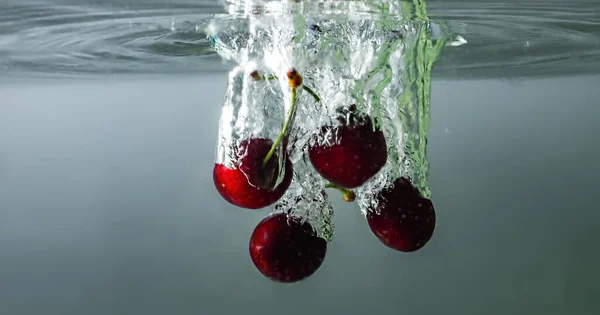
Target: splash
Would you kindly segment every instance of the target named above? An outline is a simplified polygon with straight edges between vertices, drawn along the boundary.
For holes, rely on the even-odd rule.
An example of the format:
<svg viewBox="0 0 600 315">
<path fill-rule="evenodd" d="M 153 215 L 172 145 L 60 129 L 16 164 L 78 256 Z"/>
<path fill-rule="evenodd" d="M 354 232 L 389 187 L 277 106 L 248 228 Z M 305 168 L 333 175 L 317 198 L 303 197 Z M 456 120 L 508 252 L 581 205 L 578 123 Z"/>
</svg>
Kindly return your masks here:
<svg viewBox="0 0 600 315">
<path fill-rule="evenodd" d="M 330 241 L 333 235 L 332 208 L 327 195 L 323 190 L 326 182 L 317 175 L 305 157 L 305 150 L 311 139 L 310 135 L 323 125 L 335 123 L 339 106 L 355 104 L 360 112 L 370 115 L 376 126 L 384 131 L 388 148 L 388 161 L 381 171 L 358 189 L 358 202 L 362 209 L 381 190 L 401 176 L 409 178 L 426 199 L 431 195 L 427 179 L 429 167 L 426 156 L 432 68 L 444 45 L 445 39 L 438 25 L 428 20 L 424 2 L 416 0 L 412 3 L 392 0 L 373 0 L 369 1 L 227 1 L 228 14 L 216 16 L 207 28 L 208 42 L 222 58 L 238 64 L 231 74 L 221 119 L 219 159 L 223 159 L 225 148 L 235 141 L 258 135 L 274 138 L 274 134 L 281 129 L 286 112 L 290 109 L 291 99 L 286 72 L 293 67 L 304 77 L 304 83 L 320 97 L 319 101 L 305 91 L 300 91 L 288 151 L 294 166 L 294 179 L 290 188 L 278 203 L 275 211 L 288 211 L 309 220 L 321 236 Z M 251 78 L 255 70 L 261 73 L 261 78 L 272 78 L 257 81 Z"/>
</svg>

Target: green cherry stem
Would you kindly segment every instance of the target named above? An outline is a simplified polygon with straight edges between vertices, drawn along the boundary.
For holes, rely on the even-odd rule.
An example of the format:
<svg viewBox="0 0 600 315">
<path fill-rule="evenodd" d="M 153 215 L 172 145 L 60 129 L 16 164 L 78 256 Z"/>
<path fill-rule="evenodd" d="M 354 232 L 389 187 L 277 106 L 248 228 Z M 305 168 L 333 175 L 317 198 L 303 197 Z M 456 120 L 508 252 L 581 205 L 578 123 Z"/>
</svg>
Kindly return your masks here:
<svg viewBox="0 0 600 315">
<path fill-rule="evenodd" d="M 337 190 L 341 192 L 343 196 L 344 201 L 349 202 L 351 202 L 355 200 L 356 196 L 354 192 L 353 191 L 340 186 L 332 183 L 329 183 L 325 185 L 325 188 L 332 188 Z"/>
<path fill-rule="evenodd" d="M 255 69 L 250 75 L 253 79 L 255 81 L 263 81 L 268 80 L 270 81 L 276 79 L 276 77 L 274 76 L 270 76 L 266 77 L 266 76 L 261 74 L 257 71 Z"/>
<path fill-rule="evenodd" d="M 265 77 L 266 76 L 262 76 L 258 79 L 256 80 L 259 81 L 264 81 L 266 80 L 271 81 L 276 79 L 276 77 L 275 76 L 271 76 Z"/>
<path fill-rule="evenodd" d="M 273 144 L 270 150 L 265 157 L 262 163 L 264 167 L 272 156 L 281 142 L 282 142 L 287 133 L 294 116 L 295 109 L 296 105 L 296 87 L 291 87 L 291 104 L 288 115 L 283 127 L 276 140 Z"/>
<path fill-rule="evenodd" d="M 276 80 L 277 78 L 276 76 L 270 75 L 272 76 L 267 76 L 258 74 L 258 72 L 254 72 L 251 74 L 255 81 L 264 81 L 268 80 L 269 81 Z M 317 93 L 312 89 L 306 85 L 302 85 L 302 88 L 313 97 L 316 102 L 320 102 L 321 100 Z"/>
<path fill-rule="evenodd" d="M 320 98 L 315 91 L 305 85 L 302 85 L 303 89 L 310 94 L 314 98 L 316 102 L 320 102 L 321 100 Z"/>
</svg>

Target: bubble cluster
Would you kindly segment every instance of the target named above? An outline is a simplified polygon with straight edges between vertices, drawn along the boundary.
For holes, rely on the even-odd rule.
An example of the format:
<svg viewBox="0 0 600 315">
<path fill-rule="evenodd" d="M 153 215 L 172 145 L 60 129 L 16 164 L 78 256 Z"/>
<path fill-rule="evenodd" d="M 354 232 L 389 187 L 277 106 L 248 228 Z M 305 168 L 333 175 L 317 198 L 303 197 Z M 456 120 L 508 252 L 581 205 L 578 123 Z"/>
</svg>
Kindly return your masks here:
<svg viewBox="0 0 600 315">
<path fill-rule="evenodd" d="M 426 147 L 429 124 L 429 92 L 432 67 L 444 44 L 444 36 L 434 35 L 429 21 L 405 19 L 396 5 L 400 2 L 389 0 L 367 1 L 253 1 L 231 0 L 228 4 L 229 14 L 216 17 L 207 29 L 208 41 L 223 58 L 238 64 L 231 72 L 221 118 L 217 163 L 227 163 L 237 142 L 258 138 L 274 139 L 273 151 L 282 139 L 282 146 L 277 148 L 278 166 L 264 169 L 268 154 L 261 167 L 257 148 L 245 157 L 261 173 L 279 170 L 281 180 L 290 176 L 283 164 L 290 162 L 293 166 L 293 176 L 283 195 L 278 194 L 274 211 L 257 226 L 262 232 L 254 232 L 250 244 L 261 242 L 273 250 L 273 255 L 263 246 L 250 246 L 254 263 L 263 274 L 270 275 L 282 262 L 277 253 L 288 253 L 292 245 L 303 251 L 316 238 L 329 244 L 334 237 L 333 208 L 329 193 L 348 202 L 356 201 L 374 233 L 391 247 L 405 252 L 419 249 L 429 240 L 435 224 L 433 219 L 423 222 L 419 218 L 423 211 L 419 205 L 430 196 L 427 179 L 428 171 Z M 248 205 L 253 203 L 245 197 L 251 194 L 273 196 L 274 191 L 260 192 L 236 182 L 245 189 L 236 192 Z M 295 271 L 299 279 L 315 269 L 300 268 Z M 286 283 L 292 279 L 276 272 L 275 278 Z M 415 218 L 411 221 L 401 217 L 407 213 Z M 285 216 L 288 226 L 282 226 L 281 221 Z M 341 8 L 347 14 L 338 14 Z M 272 235 L 266 241 L 264 235 Z"/>
<path fill-rule="evenodd" d="M 395 15 L 367 14 L 365 10 L 342 16 L 327 14 L 274 14 L 277 1 L 255 2 L 258 7 L 271 8 L 273 14 L 249 14 L 247 10 L 237 9 L 238 15 L 217 16 L 207 29 L 208 39 L 219 55 L 240 65 L 231 72 L 239 73 L 242 66 L 245 77 L 229 84 L 224 110 L 237 111 L 237 116 L 225 117 L 232 122 L 242 123 L 253 133 L 276 132 L 281 125 L 285 110 L 289 108 L 289 88 L 284 75 L 292 67 L 302 74 L 305 84 L 319 96 L 321 102 L 315 102 L 312 96 L 304 91 L 298 92 L 298 103 L 293 124 L 295 129 L 294 142 L 302 143 L 302 147 L 291 153 L 293 162 L 301 157 L 308 142 L 312 141 L 310 134 L 325 124 L 337 125 L 340 106 L 355 105 L 360 112 L 370 115 L 374 122 L 374 128 L 380 128 L 384 132 L 388 149 L 388 159 L 383 169 L 359 190 L 358 201 L 362 209 L 373 195 L 400 176 L 410 178 L 425 197 L 430 195 L 427 179 L 426 140 L 428 131 L 430 74 L 434 62 L 440 52 L 445 38 L 437 33 L 435 40 L 430 23 L 399 18 Z M 251 80 L 249 73 L 256 70 L 274 79 L 258 82 Z M 277 120 L 263 118 L 262 123 L 249 117 L 254 112 L 278 117 Z M 294 171 L 299 174 L 311 173 L 300 165 Z M 309 176 L 302 181 L 314 181 Z M 439 27 L 432 28 L 439 33 Z M 230 6 L 239 2 L 232 1 Z"/>
</svg>

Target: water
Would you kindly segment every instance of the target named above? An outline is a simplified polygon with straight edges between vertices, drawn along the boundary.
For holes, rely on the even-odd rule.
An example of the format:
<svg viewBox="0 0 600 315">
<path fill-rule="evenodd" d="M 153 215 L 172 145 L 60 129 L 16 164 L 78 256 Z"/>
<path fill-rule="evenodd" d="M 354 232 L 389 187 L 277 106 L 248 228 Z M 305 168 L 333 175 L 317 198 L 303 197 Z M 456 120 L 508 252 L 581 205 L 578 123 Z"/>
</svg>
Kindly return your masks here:
<svg viewBox="0 0 600 315">
<path fill-rule="evenodd" d="M 231 164 L 234 160 L 230 151 L 251 138 L 276 138 L 289 111 L 295 116 L 291 136 L 289 154 L 294 166 L 294 182 L 276 208 L 284 204 L 306 203 L 305 210 L 289 209 L 310 221 L 332 222 L 331 218 L 323 219 L 322 207 L 316 206 L 311 212 L 312 200 L 324 193 L 320 187 L 327 186 L 327 181 L 316 174 L 310 164 L 298 163 L 305 160 L 305 147 L 338 140 L 313 138 L 314 131 L 325 125 L 341 125 L 337 119 L 343 106 L 354 104 L 357 113 L 366 114 L 375 129 L 383 132 L 387 146 L 387 160 L 383 168 L 367 183 L 357 189 L 358 203 L 363 213 L 371 205 L 380 191 L 389 186 L 400 176 L 410 179 L 424 197 L 429 198 L 431 193 L 427 180 L 426 142 L 429 123 L 429 95 L 431 70 L 447 40 L 462 37 L 445 34 L 441 26 L 436 23 L 423 20 L 412 20 L 410 7 L 395 7 L 396 1 L 335 2 L 325 10 L 320 3 L 295 3 L 284 5 L 278 1 L 258 3 L 250 6 L 245 1 L 231 1 L 228 7 L 229 14 L 216 15 L 206 26 L 207 40 L 223 59 L 239 64 L 231 73 L 220 122 L 217 164 Z M 286 72 L 293 67 L 303 76 L 304 84 L 310 90 L 301 90 L 297 106 L 291 107 L 291 96 Z M 319 234 L 328 240 L 332 239 L 332 227 L 315 224 Z M 285 176 L 283 154 L 279 153 L 279 183 Z M 263 76 L 275 78 L 258 82 L 251 75 L 258 70 Z M 328 201 L 324 199 L 327 215 L 332 215 Z"/>
<path fill-rule="evenodd" d="M 58 1 L 5 1 L 0 2 L 0 67 L 4 76 L 77 76 L 91 74 L 139 73 L 150 74 L 193 74 L 226 70 L 206 40 L 203 22 L 213 14 L 225 13 L 224 6 L 216 1 Z M 555 0 L 545 1 L 532 0 L 516 2 L 479 1 L 478 2 L 452 1 L 427 1 L 427 12 L 430 19 L 445 21 L 452 31 L 468 40 L 469 44 L 447 50 L 436 66 L 437 77 L 484 78 L 504 78 L 597 73 L 600 68 L 599 53 L 599 34 L 600 12 L 597 1 L 577 1 L 573 3 Z"/>
<path fill-rule="evenodd" d="M 398 126 L 413 126 L 412 136 L 423 132 L 428 141 L 414 145 L 424 171 L 422 188 L 430 192 L 439 217 L 433 240 L 421 251 L 406 256 L 382 247 L 369 230 L 357 204 L 344 202 L 331 191 L 327 200 L 317 189 L 323 183 L 311 179 L 291 189 L 318 203 L 323 235 L 333 235 L 324 265 L 311 279 L 288 287 L 262 279 L 248 258 L 247 241 L 253 227 L 274 208 L 245 212 L 226 203 L 215 193 L 211 177 L 221 112 L 233 63 L 223 63 L 210 46 L 205 30 L 215 13 L 227 13 L 222 3 L 139 1 L 0 1 L 0 307 L 12 314 L 184 314 L 367 313 L 461 314 L 597 314 L 600 309 L 597 299 L 598 257 L 595 235 L 600 217 L 596 210 L 600 149 L 596 143 L 599 96 L 600 3 L 596 1 L 427 1 L 426 15 L 446 35 L 443 48 L 430 72 L 416 80 L 431 84 L 430 96 L 413 99 L 415 110 L 431 110 L 427 115 L 409 114 Z M 408 10 L 401 15 L 423 27 L 424 10 Z M 325 95 L 330 89 L 308 70 L 307 82 Z M 283 99 L 285 82 L 266 83 Z M 315 211 L 313 207 L 301 202 L 295 209 L 300 215 Z M 407 91 L 419 91 L 409 84 Z"/>
</svg>

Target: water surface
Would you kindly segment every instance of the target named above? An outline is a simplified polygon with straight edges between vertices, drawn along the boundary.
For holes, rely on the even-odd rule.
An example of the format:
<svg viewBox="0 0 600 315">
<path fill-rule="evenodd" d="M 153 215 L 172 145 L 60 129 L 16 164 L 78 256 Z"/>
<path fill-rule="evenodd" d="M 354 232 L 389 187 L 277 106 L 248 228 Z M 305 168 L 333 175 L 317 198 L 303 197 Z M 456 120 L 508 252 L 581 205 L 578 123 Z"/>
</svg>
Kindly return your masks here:
<svg viewBox="0 0 600 315">
<path fill-rule="evenodd" d="M 25 0 L 21 1 L 4 1 L 0 3 L 0 68 L 3 76 L 75 76 L 99 74 L 139 73 L 150 74 L 195 74 L 227 70 L 206 41 L 204 30 L 212 14 L 225 12 L 223 4 L 218 1 L 155 1 L 151 0 L 109 1 Z M 566 1 L 550 0 L 504 1 L 483 1 L 436 0 L 426 2 L 430 20 L 444 22 L 449 33 L 463 36 L 469 44 L 447 49 L 436 68 L 438 77 L 467 78 L 542 76 L 597 73 L 600 69 L 600 2 L 585 0 Z"/>
</svg>

